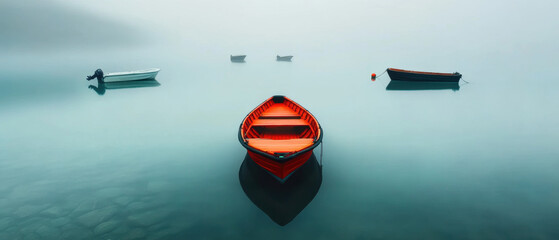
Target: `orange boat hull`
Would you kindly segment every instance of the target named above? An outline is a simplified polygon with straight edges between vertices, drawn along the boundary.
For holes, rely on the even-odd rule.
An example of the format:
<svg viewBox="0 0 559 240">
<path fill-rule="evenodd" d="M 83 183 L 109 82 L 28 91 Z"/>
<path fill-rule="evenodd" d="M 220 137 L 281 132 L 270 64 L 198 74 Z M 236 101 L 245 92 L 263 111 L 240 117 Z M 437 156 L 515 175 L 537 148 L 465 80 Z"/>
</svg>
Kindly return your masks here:
<svg viewBox="0 0 559 240">
<path fill-rule="evenodd" d="M 255 152 L 248 150 L 248 153 L 250 157 L 254 162 L 277 178 L 281 181 L 285 181 L 288 177 L 300 167 L 306 163 L 312 154 L 312 150 L 301 154 L 285 162 L 279 162 L 274 160 Z"/>
</svg>

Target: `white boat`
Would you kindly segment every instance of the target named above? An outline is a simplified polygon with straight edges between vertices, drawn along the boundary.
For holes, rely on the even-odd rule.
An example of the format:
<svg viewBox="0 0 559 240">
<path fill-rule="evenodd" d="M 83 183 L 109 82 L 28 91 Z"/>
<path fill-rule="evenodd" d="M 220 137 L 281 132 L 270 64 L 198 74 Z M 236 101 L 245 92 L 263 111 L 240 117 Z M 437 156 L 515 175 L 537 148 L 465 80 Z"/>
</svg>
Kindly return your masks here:
<svg viewBox="0 0 559 240">
<path fill-rule="evenodd" d="M 293 56 L 281 56 L 277 55 L 277 61 L 291 61 L 291 60 Z"/>
<path fill-rule="evenodd" d="M 156 76 L 160 70 L 160 69 L 156 68 L 152 68 L 152 69 L 141 70 L 135 71 L 123 72 L 109 73 L 105 75 L 104 74 L 103 81 L 106 82 L 130 81 L 140 80 L 155 79 Z"/>
<path fill-rule="evenodd" d="M 232 62 L 244 62 L 244 60 L 246 56 L 247 55 L 230 55 L 230 58 Z"/>
</svg>

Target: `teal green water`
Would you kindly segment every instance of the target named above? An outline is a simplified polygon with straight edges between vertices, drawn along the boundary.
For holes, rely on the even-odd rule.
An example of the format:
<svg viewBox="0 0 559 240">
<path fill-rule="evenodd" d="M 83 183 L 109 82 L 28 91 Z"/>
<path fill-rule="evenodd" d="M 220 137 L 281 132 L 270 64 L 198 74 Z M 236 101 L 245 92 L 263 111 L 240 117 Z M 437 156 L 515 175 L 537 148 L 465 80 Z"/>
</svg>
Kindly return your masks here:
<svg viewBox="0 0 559 240">
<path fill-rule="evenodd" d="M 559 151 L 556 146 L 559 135 L 555 70 L 556 34 L 542 29 L 556 27 L 558 21 L 544 21 L 556 4 L 542 1 L 533 4 L 511 3 L 503 10 L 499 4 L 444 2 L 400 3 L 330 2 L 318 8 L 313 4 L 243 2 L 239 5 L 195 2 L 176 11 L 175 3 L 165 2 L 159 7 L 141 0 L 137 13 L 121 13 L 127 2 L 115 3 L 114 8 L 101 13 L 102 6 L 84 0 L 71 6 L 56 1 L 41 8 L 59 15 L 69 11 L 78 24 L 50 35 L 35 20 L 13 21 L 19 14 L 2 14 L 13 23 L 3 36 L 0 60 L 0 239 L 403 239 L 556 239 L 559 210 Z M 247 196 L 240 183 L 239 172 L 247 151 L 237 141 L 238 127 L 245 115 L 263 100 L 275 94 L 286 95 L 311 111 L 323 127 L 324 141 L 322 177 L 318 194 L 289 223 L 282 227 Z M 373 83 L 369 74 L 391 67 L 461 73 L 470 84 L 460 83 L 460 90 L 386 91 L 390 79 L 385 75 Z M 108 89 L 101 95 L 87 87 L 98 84 L 84 80 L 98 67 L 109 73 L 153 67 L 162 68 L 157 79 L 161 86 Z M 115 23 L 91 30 L 94 36 L 76 32 L 82 21 L 93 27 L 98 19 Z M 52 42 L 17 39 L 33 33 L 51 36 Z M 4 2 L 7 6 L 32 16 L 33 8 Z M 246 63 L 230 63 L 229 54 L 247 54 Z M 275 62 L 275 55 L 294 55 L 293 62 Z M 126 32 L 112 38 L 106 32 Z M 423 7 L 423 14 L 414 14 Z"/>
</svg>

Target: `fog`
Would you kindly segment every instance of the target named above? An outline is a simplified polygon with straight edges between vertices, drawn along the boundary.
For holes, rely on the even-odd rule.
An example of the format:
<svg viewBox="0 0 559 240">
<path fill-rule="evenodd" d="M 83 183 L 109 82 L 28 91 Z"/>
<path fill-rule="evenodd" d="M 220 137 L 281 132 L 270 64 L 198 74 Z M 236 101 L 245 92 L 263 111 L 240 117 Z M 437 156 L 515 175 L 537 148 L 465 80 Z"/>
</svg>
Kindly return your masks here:
<svg viewBox="0 0 559 240">
<path fill-rule="evenodd" d="M 556 44 L 558 21 L 553 21 L 558 3 L 553 1 L 331 1 L 158 1 L 47 1 L 3 1 L 1 11 L 10 13 L 1 15 L 4 42 L 3 46 L 26 48 L 46 44 L 86 42 L 103 48 L 116 43 L 133 43 L 144 38 L 156 39 L 157 43 L 177 49 L 188 50 L 196 49 L 204 54 L 235 53 L 256 54 L 263 51 L 302 53 L 325 57 L 349 57 L 364 60 L 382 60 L 389 63 L 402 64 L 410 62 L 402 59 L 422 57 L 423 67 L 431 67 L 428 62 L 433 59 L 453 57 L 453 66 L 461 59 L 483 61 L 489 64 L 497 64 L 504 59 L 534 67 L 532 61 L 544 59 L 553 60 L 552 52 L 558 50 Z"/>
</svg>

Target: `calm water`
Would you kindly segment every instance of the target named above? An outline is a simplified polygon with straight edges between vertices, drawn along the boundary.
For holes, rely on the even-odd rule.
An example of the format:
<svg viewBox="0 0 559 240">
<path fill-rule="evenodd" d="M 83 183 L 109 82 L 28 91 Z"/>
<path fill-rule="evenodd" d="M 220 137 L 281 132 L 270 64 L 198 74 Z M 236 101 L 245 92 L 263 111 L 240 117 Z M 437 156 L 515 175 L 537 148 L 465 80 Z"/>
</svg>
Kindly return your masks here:
<svg viewBox="0 0 559 240">
<path fill-rule="evenodd" d="M 131 1 L 117 2 L 108 10 L 109 1 L 36 2 L 0 3 L 0 67 L 0 239 L 458 239 L 559 239 L 559 197 L 558 102 L 556 67 L 557 37 L 556 2 L 544 1 L 528 3 L 508 2 L 405 1 L 305 3 L 294 2 L 222 2 L 138 1 L 137 11 L 124 11 Z M 246 150 L 237 142 L 238 127 L 245 115 L 263 100 L 275 94 L 286 95 L 304 106 L 316 116 L 325 131 L 322 169 L 315 160 L 291 186 L 275 186 L 245 166 Z M 469 84 L 461 83 L 459 90 L 387 91 L 388 75 L 371 83 L 369 74 L 383 72 L 387 67 L 462 73 Z M 161 86 L 109 89 L 100 96 L 84 78 L 100 67 L 107 73 L 153 67 L 162 68 L 157 80 Z M 246 63 L 230 63 L 229 54 L 247 54 Z M 294 55 L 293 62 L 275 62 L 275 55 Z"/>
</svg>

